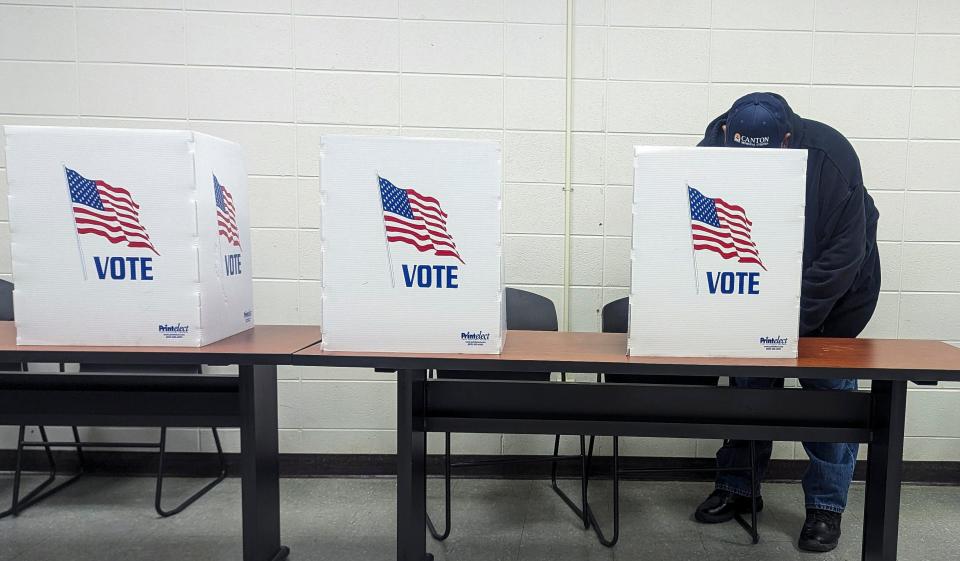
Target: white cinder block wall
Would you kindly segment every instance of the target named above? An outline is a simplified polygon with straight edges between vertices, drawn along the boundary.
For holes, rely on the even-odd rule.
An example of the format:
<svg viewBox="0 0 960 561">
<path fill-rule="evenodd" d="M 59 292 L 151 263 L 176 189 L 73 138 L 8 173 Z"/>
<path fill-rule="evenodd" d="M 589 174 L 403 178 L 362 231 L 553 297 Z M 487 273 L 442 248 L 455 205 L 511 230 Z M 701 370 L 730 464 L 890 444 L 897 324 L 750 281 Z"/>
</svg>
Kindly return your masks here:
<svg viewBox="0 0 960 561">
<path fill-rule="evenodd" d="M 490 138 L 503 141 L 506 282 L 562 300 L 565 25 L 565 0 L 46 0 L 33 3 L 0 0 L 0 123 L 189 128 L 235 140 L 244 146 L 251 178 L 256 314 L 259 323 L 310 323 L 319 320 L 318 138 L 327 132 Z M 598 330 L 600 306 L 627 293 L 633 143 L 694 145 L 707 122 L 745 92 L 765 88 L 783 93 L 799 114 L 829 122 L 851 138 L 861 157 L 865 179 L 879 206 L 884 282 L 879 308 L 867 335 L 960 341 L 960 77 L 960 3 L 949 0 L 575 0 L 574 61 L 573 213 L 571 325 L 574 330 Z M 387 377 L 364 370 L 284 368 L 280 385 L 282 451 L 313 453 L 388 453 L 394 451 L 394 385 Z M 906 456 L 912 460 L 960 460 L 960 386 L 911 390 Z M 466 453 L 547 453 L 549 438 L 486 435 L 459 438 L 455 450 Z M 630 439 L 625 449 L 636 455 L 712 455 L 716 442 Z M 179 450 L 210 450 L 210 440 L 203 431 L 187 430 L 175 434 Z M 9 224 L 0 222 L 0 273 L 10 276 Z M 145 436 L 150 430 L 100 431 L 101 438 Z M 777 446 L 778 457 L 804 457 L 800 447 L 790 443 Z M 7 218 L 6 198 L 0 196 L 0 218 Z M 6 191 L 2 158 L 0 185 Z"/>
</svg>

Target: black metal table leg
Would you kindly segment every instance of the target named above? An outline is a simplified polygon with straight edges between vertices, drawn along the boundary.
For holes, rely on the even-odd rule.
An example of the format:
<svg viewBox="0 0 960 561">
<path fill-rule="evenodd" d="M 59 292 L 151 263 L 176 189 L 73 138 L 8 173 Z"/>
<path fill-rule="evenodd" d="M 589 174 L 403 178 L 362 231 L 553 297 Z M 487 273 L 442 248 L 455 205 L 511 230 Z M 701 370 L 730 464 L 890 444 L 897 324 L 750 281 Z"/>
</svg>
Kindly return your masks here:
<svg viewBox="0 0 960 561">
<path fill-rule="evenodd" d="M 287 558 L 290 549 L 280 544 L 278 430 L 277 389 L 276 365 L 241 365 L 239 369 L 242 492 L 243 530 L 243 561 L 279 561 Z"/>
<path fill-rule="evenodd" d="M 432 561 L 433 556 L 426 552 L 426 436 L 424 420 L 426 370 L 398 370 L 397 375 L 398 398 L 397 449 L 397 561 Z"/>
<path fill-rule="evenodd" d="M 758 544 L 760 539 L 758 531 L 757 512 L 758 505 L 757 500 L 759 492 L 759 484 L 756 463 L 756 441 L 749 440 L 750 462 L 751 506 L 751 522 L 747 523 L 739 512 L 734 512 L 734 519 L 750 536 L 753 544 Z M 715 471 L 718 473 L 726 471 L 740 471 L 739 469 L 719 468 Z"/>
<path fill-rule="evenodd" d="M 438 541 L 443 541 L 447 539 L 451 532 L 452 515 L 451 510 L 451 469 L 452 465 L 451 456 L 451 433 L 447 432 L 445 434 L 444 459 L 443 463 L 444 467 L 444 519 L 445 523 L 443 533 L 437 530 L 428 513 L 426 513 L 426 518 L 425 522 L 430 533 L 433 538 Z"/>
<path fill-rule="evenodd" d="M 897 556 L 898 530 L 907 386 L 907 382 L 874 380 L 871 387 L 872 403 L 871 422 L 872 434 L 868 452 L 862 557 L 863 561 L 895 561 Z"/>
</svg>

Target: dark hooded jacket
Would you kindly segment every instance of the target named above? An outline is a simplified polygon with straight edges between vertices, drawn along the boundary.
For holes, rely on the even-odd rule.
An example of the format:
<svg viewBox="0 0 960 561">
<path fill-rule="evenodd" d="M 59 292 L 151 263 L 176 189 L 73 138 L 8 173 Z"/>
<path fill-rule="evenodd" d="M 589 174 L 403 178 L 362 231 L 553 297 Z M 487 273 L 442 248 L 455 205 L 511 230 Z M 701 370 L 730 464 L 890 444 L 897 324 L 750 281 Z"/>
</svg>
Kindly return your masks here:
<svg viewBox="0 0 960 561">
<path fill-rule="evenodd" d="M 881 281 L 880 263 L 876 240 L 878 213 L 873 200 L 864 186 L 859 159 L 849 141 L 838 131 L 820 122 L 799 117 L 786 105 L 791 132 L 789 148 L 807 149 L 808 153 L 800 322 L 800 336 L 856 337 L 866 325 L 876 307 Z M 710 123 L 699 146 L 724 146 L 724 136 L 722 128 L 728 116 L 725 112 Z"/>
</svg>

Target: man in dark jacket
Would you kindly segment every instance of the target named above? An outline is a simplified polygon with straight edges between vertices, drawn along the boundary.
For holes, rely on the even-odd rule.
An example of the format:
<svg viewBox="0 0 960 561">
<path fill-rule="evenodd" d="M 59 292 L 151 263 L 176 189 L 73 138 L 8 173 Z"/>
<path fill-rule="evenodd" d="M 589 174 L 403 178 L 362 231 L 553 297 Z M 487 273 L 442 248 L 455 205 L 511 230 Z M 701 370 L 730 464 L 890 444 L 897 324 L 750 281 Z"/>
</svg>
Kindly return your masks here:
<svg viewBox="0 0 960 561">
<path fill-rule="evenodd" d="M 795 148 L 808 150 L 800 319 L 800 336 L 856 337 L 869 322 L 877 303 L 880 284 L 880 264 L 876 240 L 878 212 L 863 184 L 860 163 L 852 146 L 838 131 L 822 123 L 796 116 L 782 96 L 770 93 L 752 93 L 737 100 L 729 111 L 711 121 L 699 146 Z M 797 544 L 807 551 L 829 551 L 837 547 L 842 517 L 858 451 L 857 443 L 803 443 L 810 463 L 802 481 L 807 515 Z M 748 472 L 720 472 L 716 480 L 716 490 L 696 509 L 695 518 L 702 523 L 717 523 L 732 519 L 735 513 L 750 512 L 752 491 Z M 727 440 L 717 454 L 718 467 L 749 466 L 750 453 L 748 441 Z M 857 390 L 857 379 L 799 379 L 803 389 Z M 765 388 L 782 387 L 783 379 L 731 378 L 732 387 Z M 771 441 L 756 442 L 757 465 L 761 478 L 772 453 Z M 758 487 L 757 509 L 763 509 Z"/>
</svg>

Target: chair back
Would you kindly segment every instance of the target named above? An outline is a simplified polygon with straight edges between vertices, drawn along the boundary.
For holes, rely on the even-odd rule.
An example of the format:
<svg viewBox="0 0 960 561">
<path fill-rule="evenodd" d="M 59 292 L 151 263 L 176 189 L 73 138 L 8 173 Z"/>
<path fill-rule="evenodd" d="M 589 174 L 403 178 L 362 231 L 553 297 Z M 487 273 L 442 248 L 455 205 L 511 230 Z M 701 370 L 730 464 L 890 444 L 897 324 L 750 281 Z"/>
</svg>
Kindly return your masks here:
<svg viewBox="0 0 960 561">
<path fill-rule="evenodd" d="M 710 376 L 693 376 L 689 377 L 658 375 L 606 374 L 604 378 L 607 383 L 635 383 L 673 385 L 714 386 L 718 384 L 718 377 Z M 607 333 L 627 333 L 629 324 L 629 300 L 627 296 L 606 304 L 602 309 L 601 316 L 602 332 Z"/>
<path fill-rule="evenodd" d="M 12 321 L 15 319 L 13 301 L 13 294 L 14 284 L 8 281 L 0 279 L 0 321 Z M 24 370 L 22 363 L 0 363 L 0 371 L 15 372 Z"/>
<path fill-rule="evenodd" d="M 629 307 L 629 301 L 628 297 L 623 297 L 607 304 L 602 308 L 601 315 L 601 326 L 604 333 L 628 333 Z"/>
<path fill-rule="evenodd" d="M 11 282 L 4 280 L 0 280 L 0 321 L 11 321 L 15 320 L 13 302 L 13 292 L 14 286 Z"/>
<path fill-rule="evenodd" d="M 555 306 L 550 299 L 532 292 L 508 287 L 505 291 L 506 309 L 506 325 L 508 330 L 551 331 L 558 331 L 558 320 Z"/>
<path fill-rule="evenodd" d="M 551 300 L 543 296 L 527 291 L 509 287 L 505 289 L 506 326 L 508 330 L 553 331 L 558 331 L 558 320 L 555 306 Z M 479 379 L 502 380 L 542 381 L 550 381 L 550 372 L 487 372 L 452 370 L 437 370 L 437 377 L 445 379 Z"/>
</svg>

